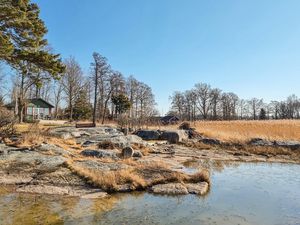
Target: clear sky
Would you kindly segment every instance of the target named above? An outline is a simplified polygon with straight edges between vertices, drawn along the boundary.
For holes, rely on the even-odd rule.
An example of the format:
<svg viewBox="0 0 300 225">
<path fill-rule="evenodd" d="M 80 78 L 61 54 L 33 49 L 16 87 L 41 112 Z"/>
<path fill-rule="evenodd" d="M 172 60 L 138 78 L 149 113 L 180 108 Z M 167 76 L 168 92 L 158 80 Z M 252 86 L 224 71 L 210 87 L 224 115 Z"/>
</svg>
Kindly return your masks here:
<svg viewBox="0 0 300 225">
<path fill-rule="evenodd" d="M 96 51 L 108 58 L 112 68 L 121 72 L 126 76 L 132 75 L 151 86 L 155 94 L 159 110 L 166 112 L 169 106 L 168 97 L 176 90 L 182 91 L 192 88 L 196 82 L 206 82 L 225 91 L 231 91 L 243 98 L 260 97 L 266 100 L 275 99 L 280 100 L 293 93 L 300 96 L 300 0 L 294 0 L 156 0 L 34 0 L 41 7 L 41 16 L 48 28 L 49 32 L 47 36 L 49 42 L 56 52 L 61 54 L 63 58 L 73 55 L 78 61 L 87 74 L 92 60 L 92 53 Z"/>
</svg>

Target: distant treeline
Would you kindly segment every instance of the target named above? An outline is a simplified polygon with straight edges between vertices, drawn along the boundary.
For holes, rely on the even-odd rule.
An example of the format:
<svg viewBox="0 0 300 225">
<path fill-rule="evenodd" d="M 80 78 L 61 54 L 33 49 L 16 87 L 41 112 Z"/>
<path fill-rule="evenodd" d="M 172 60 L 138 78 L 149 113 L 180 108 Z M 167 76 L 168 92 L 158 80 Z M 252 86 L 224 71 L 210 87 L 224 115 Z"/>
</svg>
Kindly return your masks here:
<svg viewBox="0 0 300 225">
<path fill-rule="evenodd" d="M 203 83 L 197 83 L 193 89 L 182 92 L 176 91 L 170 96 L 171 104 L 171 109 L 169 113 L 178 116 L 180 119 L 192 121 L 199 119 L 208 120 L 226 120 L 247 119 L 251 119 L 255 120 L 260 119 L 300 119 L 300 99 L 295 95 L 290 96 L 284 101 L 273 101 L 266 103 L 261 99 L 256 98 L 248 99 L 240 99 L 235 93 L 229 92 L 224 92 L 217 88 L 212 88 L 209 84 Z"/>
</svg>

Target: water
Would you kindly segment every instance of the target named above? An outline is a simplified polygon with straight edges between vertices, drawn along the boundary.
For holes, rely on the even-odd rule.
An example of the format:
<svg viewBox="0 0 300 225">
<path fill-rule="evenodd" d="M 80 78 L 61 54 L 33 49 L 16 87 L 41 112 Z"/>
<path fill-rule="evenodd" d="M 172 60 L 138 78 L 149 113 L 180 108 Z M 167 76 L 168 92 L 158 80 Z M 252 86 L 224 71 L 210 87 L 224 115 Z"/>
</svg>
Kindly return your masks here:
<svg viewBox="0 0 300 225">
<path fill-rule="evenodd" d="M 146 193 L 117 194 L 105 199 L 95 200 L 87 200 L 76 198 L 67 198 L 12 193 L 0 187 L 0 224 L 20 224 L 24 225 L 31 224 L 148 224 L 193 224 L 208 225 L 213 224 L 232 225 L 236 224 L 245 225 L 251 224 L 264 225 L 300 225 L 300 165 L 282 164 L 251 164 L 247 163 L 213 167 L 212 178 L 212 184 L 209 194 L 204 197 L 192 195 L 171 197 L 154 195 Z"/>
</svg>

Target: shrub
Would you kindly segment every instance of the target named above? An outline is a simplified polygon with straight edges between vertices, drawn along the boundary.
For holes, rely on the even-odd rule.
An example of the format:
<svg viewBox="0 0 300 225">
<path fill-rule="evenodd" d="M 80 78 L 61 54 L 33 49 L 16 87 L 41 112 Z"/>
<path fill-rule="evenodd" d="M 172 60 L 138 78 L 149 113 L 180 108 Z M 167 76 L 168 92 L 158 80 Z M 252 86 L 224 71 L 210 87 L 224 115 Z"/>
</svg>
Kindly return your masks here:
<svg viewBox="0 0 300 225">
<path fill-rule="evenodd" d="M 16 119 L 13 112 L 3 107 L 0 107 L 0 137 L 7 137 L 15 133 L 15 128 L 14 126 L 16 122 Z"/>
</svg>

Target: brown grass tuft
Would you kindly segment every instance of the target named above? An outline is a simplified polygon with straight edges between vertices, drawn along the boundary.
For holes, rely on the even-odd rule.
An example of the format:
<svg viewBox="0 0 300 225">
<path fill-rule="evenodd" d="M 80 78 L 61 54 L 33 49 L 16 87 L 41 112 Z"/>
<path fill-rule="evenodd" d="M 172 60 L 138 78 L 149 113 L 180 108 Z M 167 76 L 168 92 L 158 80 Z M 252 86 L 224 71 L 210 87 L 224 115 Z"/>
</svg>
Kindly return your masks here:
<svg viewBox="0 0 300 225">
<path fill-rule="evenodd" d="M 99 143 L 98 146 L 99 149 L 111 149 L 112 150 L 116 148 L 116 146 L 110 141 L 103 141 Z"/>
<path fill-rule="evenodd" d="M 204 182 L 208 182 L 206 183 L 210 184 L 210 175 L 208 170 L 203 170 L 201 171 L 196 173 L 189 176 L 190 177 L 186 180 L 189 182 L 193 183 Z"/>
<path fill-rule="evenodd" d="M 134 169 L 126 169 L 115 171 L 102 171 L 89 169 L 76 166 L 73 165 L 72 161 L 68 161 L 67 166 L 75 173 L 86 180 L 91 184 L 100 188 L 106 191 L 111 192 L 118 191 L 121 184 L 122 185 L 130 185 L 131 190 L 142 189 L 146 186 L 146 184 L 143 178 L 136 173 Z"/>
</svg>

